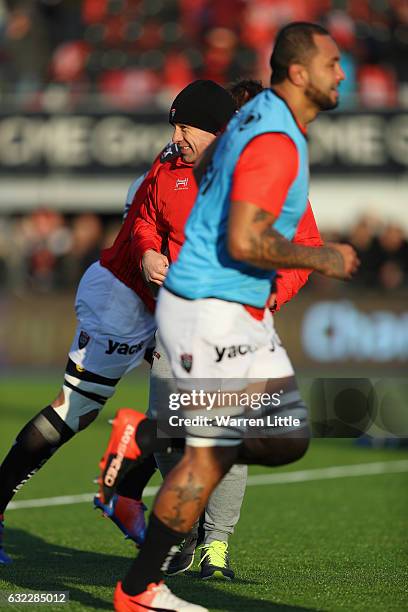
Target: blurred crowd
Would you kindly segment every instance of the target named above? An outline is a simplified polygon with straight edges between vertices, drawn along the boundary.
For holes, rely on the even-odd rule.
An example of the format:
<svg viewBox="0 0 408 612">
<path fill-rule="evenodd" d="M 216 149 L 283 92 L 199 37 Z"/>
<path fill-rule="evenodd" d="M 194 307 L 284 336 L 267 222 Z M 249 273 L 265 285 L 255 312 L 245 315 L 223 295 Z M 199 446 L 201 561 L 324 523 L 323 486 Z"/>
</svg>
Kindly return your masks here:
<svg viewBox="0 0 408 612">
<path fill-rule="evenodd" d="M 342 86 L 342 108 L 379 108 L 408 107 L 408 0 L 0 0 L 0 104 L 6 105 L 10 99 L 29 110 L 67 110 L 101 106 L 126 110 L 155 105 L 166 105 L 174 94 L 195 78 L 211 78 L 222 84 L 244 77 L 257 78 L 268 84 L 268 62 L 274 37 L 280 27 L 292 20 L 309 20 L 322 23 L 332 32 L 342 50 L 343 64 L 347 79 Z"/>
<path fill-rule="evenodd" d="M 20 293 L 28 291 L 48 292 L 58 290 L 70 290 L 75 288 L 83 273 L 90 264 L 99 259 L 100 250 L 112 243 L 120 227 L 120 218 L 105 218 L 92 213 L 85 213 L 65 216 L 58 212 L 45 208 L 35 210 L 30 214 L 14 217 L 8 216 L 0 217 L 0 286 L 9 292 Z"/>
<path fill-rule="evenodd" d="M 0 287 L 9 292 L 22 294 L 26 291 L 47 292 L 62 290 L 74 290 L 86 268 L 99 258 L 100 249 L 111 245 L 120 227 L 121 219 L 115 215 L 98 216 L 92 213 L 64 216 L 58 212 L 43 208 L 22 216 L 0 217 Z M 384 292 L 408 288 L 408 244 L 407 237 L 398 225 L 382 223 L 379 219 L 367 215 L 359 219 L 344 236 L 334 232 L 323 234 L 323 239 L 347 241 L 354 245 L 361 260 L 361 267 L 357 275 L 349 285 L 350 289 L 375 289 Z M 315 274 L 308 290 L 321 290 L 326 279 Z"/>
<path fill-rule="evenodd" d="M 361 289 L 365 290 L 374 289 L 384 292 L 388 292 L 401 289 L 408 289 L 408 235 L 404 231 L 401 226 L 394 222 L 385 223 L 377 217 L 368 214 L 362 216 L 345 232 L 331 231 L 323 232 L 324 241 L 348 242 L 353 245 L 357 252 L 361 263 L 359 270 L 349 285 L 350 289 Z M 324 277 L 315 274 L 311 283 L 312 287 L 317 290 L 321 290 L 327 284 L 334 288 L 333 283 Z"/>
</svg>

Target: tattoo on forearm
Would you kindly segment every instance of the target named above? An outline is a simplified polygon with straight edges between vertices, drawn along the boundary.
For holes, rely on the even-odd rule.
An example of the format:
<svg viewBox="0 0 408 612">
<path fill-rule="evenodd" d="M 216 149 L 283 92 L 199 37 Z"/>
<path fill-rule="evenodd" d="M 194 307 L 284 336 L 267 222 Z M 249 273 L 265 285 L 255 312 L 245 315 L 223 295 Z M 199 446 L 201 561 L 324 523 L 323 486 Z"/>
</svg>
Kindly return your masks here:
<svg viewBox="0 0 408 612">
<path fill-rule="evenodd" d="M 181 486 L 179 485 L 174 485 L 170 486 L 170 490 L 174 492 L 177 498 L 175 505 L 170 510 L 169 514 L 163 517 L 165 523 L 170 527 L 176 530 L 181 530 L 186 522 L 186 520 L 183 515 L 184 506 L 189 503 L 194 502 L 196 503 L 198 510 L 203 503 L 202 494 L 204 487 L 199 485 L 196 481 L 192 472 L 189 472 L 187 484 Z"/>
<path fill-rule="evenodd" d="M 332 271 L 342 272 L 344 266 L 343 259 L 340 253 L 331 247 L 309 247 L 292 243 L 271 227 L 273 217 L 268 213 L 258 209 L 254 214 L 251 224 L 248 228 L 248 241 L 249 247 L 248 262 L 266 269 L 273 267 L 280 268 L 309 268 L 321 271 L 328 268 Z M 261 223 L 264 227 L 260 228 Z"/>
</svg>

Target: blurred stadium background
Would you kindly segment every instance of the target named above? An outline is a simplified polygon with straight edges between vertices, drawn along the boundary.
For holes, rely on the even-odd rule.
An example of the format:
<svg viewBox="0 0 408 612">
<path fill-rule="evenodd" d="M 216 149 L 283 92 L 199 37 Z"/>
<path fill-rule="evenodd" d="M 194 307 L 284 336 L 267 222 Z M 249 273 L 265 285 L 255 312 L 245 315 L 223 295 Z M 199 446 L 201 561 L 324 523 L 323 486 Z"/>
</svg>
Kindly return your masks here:
<svg viewBox="0 0 408 612">
<path fill-rule="evenodd" d="M 326 25 L 340 44 L 346 76 L 339 110 L 322 115 L 310 128 L 311 200 L 323 237 L 349 240 L 358 250 L 363 266 L 352 283 L 331 282 L 316 274 L 298 297 L 276 316 L 277 326 L 305 384 L 316 377 L 351 376 L 402 382 L 399 401 L 406 415 L 408 339 L 408 0 L 0 0 L 0 379 L 1 457 L 20 427 L 57 392 L 75 324 L 73 301 L 76 286 L 84 270 L 114 238 L 119 227 L 129 182 L 146 170 L 171 133 L 167 120 L 168 106 L 179 90 L 196 78 L 210 78 L 225 85 L 238 78 L 260 78 L 268 86 L 268 61 L 276 31 L 290 20 L 314 20 Z M 251 610 L 258 612 L 305 610 L 404 610 L 407 604 L 404 584 L 406 517 L 406 473 L 405 449 L 395 448 L 402 421 L 377 432 L 376 448 L 368 450 L 346 441 L 316 441 L 300 466 L 287 466 L 282 472 L 370 462 L 403 473 L 302 483 L 248 489 L 242 517 L 232 543 L 232 558 L 240 579 L 229 586 L 200 588 L 206 605 L 217 610 Z M 9 552 L 20 560 L 4 576 L 3 589 L 71 590 L 72 610 L 108 608 L 115 579 L 122 574 L 133 551 L 113 536 L 114 527 L 93 521 L 89 504 L 16 512 L 9 514 Z M 88 493 L 108 431 L 103 417 L 60 452 L 18 495 L 16 508 L 33 498 Z M 146 406 L 146 370 L 129 375 L 105 410 L 106 418 L 120 405 Z M 196 601 L 197 580 L 179 578 L 177 592 Z"/>
<path fill-rule="evenodd" d="M 341 47 L 347 80 L 343 83 L 341 105 L 336 112 L 323 114 L 310 128 L 311 174 L 311 202 L 324 237 L 350 240 L 361 256 L 362 268 L 353 283 L 332 283 L 316 275 L 301 296 L 279 314 L 279 328 L 298 367 L 314 375 L 333 371 L 366 370 L 404 373 L 408 358 L 408 314 L 406 300 L 408 281 L 408 2 L 404 0 L 0 0 L 0 306 L 1 310 L 0 363 L 4 369 L 63 366 L 74 325 L 72 298 L 77 282 L 89 263 L 97 259 L 100 248 L 110 244 L 117 232 L 128 184 L 145 170 L 171 134 L 166 118 L 169 104 L 178 91 L 194 78 L 211 78 L 224 85 L 240 77 L 258 78 L 268 85 L 268 60 L 276 31 L 289 20 L 318 20 L 329 28 Z"/>
</svg>

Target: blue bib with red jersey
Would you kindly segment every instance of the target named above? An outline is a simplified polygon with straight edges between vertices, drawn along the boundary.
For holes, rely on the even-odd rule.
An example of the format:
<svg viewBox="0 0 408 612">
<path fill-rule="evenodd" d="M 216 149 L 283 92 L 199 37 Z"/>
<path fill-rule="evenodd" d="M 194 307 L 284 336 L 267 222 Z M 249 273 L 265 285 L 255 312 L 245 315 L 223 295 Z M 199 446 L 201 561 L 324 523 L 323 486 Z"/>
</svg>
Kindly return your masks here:
<svg viewBox="0 0 408 612">
<path fill-rule="evenodd" d="M 189 299 L 196 299 L 212 297 L 262 308 L 267 301 L 275 271 L 261 269 L 233 259 L 229 254 L 227 244 L 227 234 L 232 178 L 239 156 L 248 143 L 257 136 L 266 133 L 284 133 L 296 144 L 299 160 L 297 175 L 289 190 L 280 213 L 272 226 L 290 241 L 294 237 L 298 223 L 306 210 L 309 182 L 308 151 L 306 139 L 286 103 L 270 89 L 263 91 L 243 107 L 239 113 L 231 120 L 225 132 L 220 138 L 212 159 L 200 184 L 197 198 L 185 228 L 186 239 L 176 262 L 170 267 L 164 286 L 172 292 Z"/>
</svg>

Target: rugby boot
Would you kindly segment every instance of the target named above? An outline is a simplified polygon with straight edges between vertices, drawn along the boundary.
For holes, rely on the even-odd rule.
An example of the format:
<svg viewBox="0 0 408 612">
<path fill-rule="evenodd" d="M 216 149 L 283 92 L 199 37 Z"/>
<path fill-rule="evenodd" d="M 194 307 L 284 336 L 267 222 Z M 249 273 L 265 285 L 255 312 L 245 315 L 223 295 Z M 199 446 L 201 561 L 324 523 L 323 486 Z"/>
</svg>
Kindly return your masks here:
<svg viewBox="0 0 408 612">
<path fill-rule="evenodd" d="M 116 413 L 112 423 L 112 429 L 106 450 L 99 464 L 100 474 L 97 480 L 99 487 L 97 498 L 104 505 L 108 505 L 112 498 L 121 479 L 127 471 L 141 455 L 141 451 L 135 439 L 135 434 L 140 423 L 146 419 L 145 415 L 129 408 L 121 408 Z"/>
<path fill-rule="evenodd" d="M 12 559 L 5 553 L 3 546 L 4 523 L 4 515 L 0 513 L 0 565 L 2 564 L 4 565 L 12 563 Z"/>
<path fill-rule="evenodd" d="M 167 576 L 171 576 L 183 573 L 191 567 L 194 561 L 194 556 L 197 544 L 198 536 L 197 530 L 195 529 L 187 536 L 180 545 L 179 550 L 172 558 L 165 573 Z"/>
<path fill-rule="evenodd" d="M 149 584 L 144 592 L 136 595 L 128 595 L 123 592 L 121 582 L 119 582 L 116 587 L 114 594 L 114 609 L 118 612 L 144 612 L 148 611 L 173 612 L 210 612 L 206 608 L 183 600 L 174 595 L 163 582 Z"/>
<path fill-rule="evenodd" d="M 204 580 L 212 578 L 218 578 L 226 580 L 232 580 L 235 575 L 229 564 L 228 545 L 229 543 L 217 540 L 201 547 L 201 558 L 199 563 L 200 567 L 200 577 Z"/>
<path fill-rule="evenodd" d="M 114 494 L 108 504 L 104 504 L 99 497 L 95 496 L 94 499 L 95 508 L 101 509 L 104 516 L 109 518 L 113 521 L 126 537 L 131 539 L 139 546 L 143 543 L 145 538 L 146 526 L 144 514 L 147 509 L 141 500 L 137 500 Z"/>
</svg>

